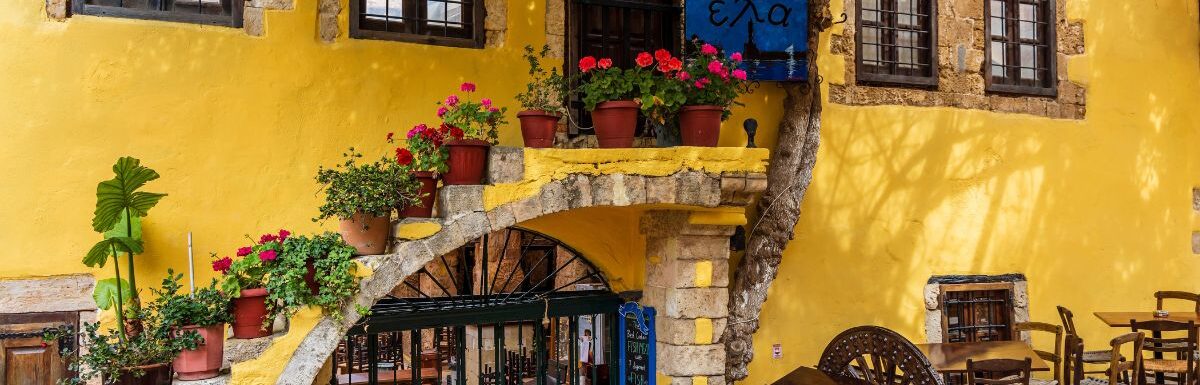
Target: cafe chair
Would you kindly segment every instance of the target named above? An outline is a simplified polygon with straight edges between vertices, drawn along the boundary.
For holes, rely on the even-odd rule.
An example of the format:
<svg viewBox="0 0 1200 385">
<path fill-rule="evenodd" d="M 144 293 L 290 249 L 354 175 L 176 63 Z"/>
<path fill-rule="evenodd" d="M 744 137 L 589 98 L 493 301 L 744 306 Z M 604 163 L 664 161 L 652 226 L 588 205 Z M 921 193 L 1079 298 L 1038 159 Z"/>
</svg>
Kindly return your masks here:
<svg viewBox="0 0 1200 385">
<path fill-rule="evenodd" d="M 1013 325 L 1013 330 L 1018 333 L 1027 332 L 1042 332 L 1051 334 L 1053 337 L 1053 350 L 1049 351 L 1034 349 L 1035 353 L 1043 360 L 1052 364 L 1052 379 L 1048 380 L 1036 378 L 1032 378 L 1029 382 L 1033 385 L 1053 385 L 1061 383 L 1062 379 L 1060 375 L 1060 366 L 1062 363 L 1062 345 L 1063 327 L 1047 323 L 1039 322 L 1020 322 Z M 1032 334 L 1029 340 L 1032 347 Z"/>
<path fill-rule="evenodd" d="M 1084 351 L 1081 356 L 1082 361 L 1086 364 L 1105 365 L 1109 363 L 1110 355 L 1110 350 L 1093 350 L 1091 351 Z M 1066 334 L 1078 336 L 1073 320 L 1073 313 L 1068 309 L 1062 306 L 1057 307 Z M 1094 374 L 1105 373 L 1105 370 L 1086 370 L 1085 368 L 1084 373 L 1089 374 Z"/>
<path fill-rule="evenodd" d="M 1023 360 L 1003 359 L 992 359 L 976 361 L 970 359 L 966 360 L 967 378 L 967 384 L 972 385 L 1030 385 L 1032 363 L 1032 359 L 1027 358 Z"/>
<path fill-rule="evenodd" d="M 1153 320 L 1140 322 L 1131 319 L 1131 329 L 1136 332 L 1141 331 L 1149 332 L 1152 336 L 1146 337 L 1141 349 L 1137 350 L 1137 355 L 1151 354 L 1152 358 L 1142 357 L 1142 366 L 1145 372 L 1151 372 L 1156 375 L 1145 377 L 1145 385 L 1165 385 L 1168 381 L 1173 385 L 1195 385 L 1196 379 L 1196 365 L 1194 352 L 1197 348 L 1197 330 L 1194 322 L 1182 322 L 1167 320 Z"/>
<path fill-rule="evenodd" d="M 1156 310 L 1164 310 L 1164 300 L 1177 300 L 1189 302 L 1193 305 L 1193 312 L 1200 313 L 1200 294 L 1178 291 L 1158 291 L 1153 294 L 1156 300 Z"/>
<path fill-rule="evenodd" d="M 1107 378 L 1086 377 L 1081 379 L 1080 385 L 1144 385 L 1142 373 L 1142 358 L 1140 354 L 1133 354 L 1133 361 L 1126 360 L 1120 353 L 1126 345 L 1130 345 L 1131 351 L 1136 352 L 1140 351 L 1144 345 L 1144 333 L 1128 333 L 1115 338 L 1110 341 L 1111 350 L 1108 354 L 1109 358 L 1108 367 L 1105 371 Z M 1076 373 L 1082 376 L 1081 370 L 1072 369 L 1070 374 L 1073 381 Z M 1082 350 L 1082 341 L 1076 345 L 1079 350 Z"/>
<path fill-rule="evenodd" d="M 1064 338 L 1063 347 L 1063 353 L 1061 369 L 1061 385 L 1081 385 L 1084 378 L 1082 355 L 1084 351 L 1082 339 L 1075 335 L 1071 334 L 1067 334 Z"/>
</svg>

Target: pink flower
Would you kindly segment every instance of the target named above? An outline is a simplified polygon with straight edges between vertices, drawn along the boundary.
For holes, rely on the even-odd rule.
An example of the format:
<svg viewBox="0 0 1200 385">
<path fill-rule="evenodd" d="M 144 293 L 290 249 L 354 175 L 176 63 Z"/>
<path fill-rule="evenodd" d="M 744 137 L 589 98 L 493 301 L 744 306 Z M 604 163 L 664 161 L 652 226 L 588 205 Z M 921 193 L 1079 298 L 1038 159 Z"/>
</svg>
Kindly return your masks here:
<svg viewBox="0 0 1200 385">
<path fill-rule="evenodd" d="M 407 132 L 407 138 L 411 140 L 416 136 L 427 129 L 426 125 L 422 123 L 415 126 Z M 443 107 L 439 109 L 439 117 L 444 114 L 443 110 L 446 109 Z"/>
<path fill-rule="evenodd" d="M 272 234 L 265 234 L 260 237 L 260 244 L 265 244 L 274 241 L 275 241 L 279 238 L 276 235 Z"/>
<path fill-rule="evenodd" d="M 681 71 L 677 73 L 676 77 L 680 80 L 685 81 L 689 80 L 691 76 L 688 72 L 684 71 Z"/>
<path fill-rule="evenodd" d="M 710 44 L 706 43 L 702 45 L 701 49 L 701 53 L 707 55 L 716 55 L 718 52 L 717 48 Z"/>
<path fill-rule="evenodd" d="M 258 256 L 261 261 L 266 262 L 275 260 L 277 257 L 277 252 L 273 250 L 266 250 L 261 252 L 260 252 Z"/>
<path fill-rule="evenodd" d="M 739 80 L 746 80 L 747 78 L 747 72 L 741 69 L 736 69 L 732 71 L 732 73 L 733 77 Z"/>
<path fill-rule="evenodd" d="M 490 107 L 492 103 L 492 100 L 489 98 L 485 98 L 481 99 L 481 104 L 485 107 Z"/>
<path fill-rule="evenodd" d="M 473 92 L 477 89 L 476 88 L 475 84 L 469 82 L 465 82 L 460 85 L 460 90 L 464 92 Z"/>
<path fill-rule="evenodd" d="M 240 248 L 239 248 L 236 254 L 237 256 L 242 257 L 246 256 L 252 253 L 253 251 L 251 247 L 242 247 Z"/>
<path fill-rule="evenodd" d="M 212 267 L 213 271 L 220 272 L 223 274 L 227 273 L 230 269 L 232 264 L 232 260 L 229 256 L 212 261 Z"/>
<path fill-rule="evenodd" d="M 707 69 L 710 73 L 719 74 L 723 72 L 723 64 L 719 61 L 713 61 L 708 64 Z"/>
<path fill-rule="evenodd" d="M 733 61 L 737 62 L 741 62 L 743 59 L 742 53 L 738 52 L 734 52 L 730 57 Z"/>
<path fill-rule="evenodd" d="M 694 84 L 695 88 L 701 89 L 704 88 L 704 83 L 698 80 L 699 81 L 695 81 Z"/>
<path fill-rule="evenodd" d="M 701 78 L 699 81 L 703 84 L 708 85 L 706 84 L 710 84 L 710 80 L 707 78 Z"/>
<path fill-rule="evenodd" d="M 499 112 L 499 109 L 495 107 L 490 107 L 488 112 L 495 113 Z"/>
<path fill-rule="evenodd" d="M 287 230 L 283 229 L 281 229 L 278 234 L 279 236 L 279 241 L 282 242 L 286 240 L 291 234 L 291 232 Z"/>
<path fill-rule="evenodd" d="M 457 105 L 459 101 L 459 98 L 455 95 L 449 95 L 445 100 L 445 104 L 452 107 Z"/>
<path fill-rule="evenodd" d="M 439 118 L 444 116 L 448 111 L 448 110 L 446 107 L 442 106 L 443 107 L 439 107 L 437 111 L 437 115 Z"/>
</svg>

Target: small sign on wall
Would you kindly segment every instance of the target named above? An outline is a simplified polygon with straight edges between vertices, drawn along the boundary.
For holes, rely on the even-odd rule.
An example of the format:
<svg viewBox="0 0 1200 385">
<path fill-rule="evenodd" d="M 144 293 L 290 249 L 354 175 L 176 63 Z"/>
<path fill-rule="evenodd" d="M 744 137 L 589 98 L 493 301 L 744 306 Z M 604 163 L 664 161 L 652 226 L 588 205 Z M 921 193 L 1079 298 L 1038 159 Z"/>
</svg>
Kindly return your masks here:
<svg viewBox="0 0 1200 385">
<path fill-rule="evenodd" d="M 772 357 L 775 359 L 781 359 L 783 354 L 782 347 L 782 345 L 777 343 L 772 345 Z"/>
<path fill-rule="evenodd" d="M 808 0 L 685 0 L 685 35 L 689 38 L 697 38 L 723 48 L 727 53 L 742 52 L 745 59 L 743 64 L 751 80 L 798 81 L 807 79 L 807 22 Z"/>
</svg>

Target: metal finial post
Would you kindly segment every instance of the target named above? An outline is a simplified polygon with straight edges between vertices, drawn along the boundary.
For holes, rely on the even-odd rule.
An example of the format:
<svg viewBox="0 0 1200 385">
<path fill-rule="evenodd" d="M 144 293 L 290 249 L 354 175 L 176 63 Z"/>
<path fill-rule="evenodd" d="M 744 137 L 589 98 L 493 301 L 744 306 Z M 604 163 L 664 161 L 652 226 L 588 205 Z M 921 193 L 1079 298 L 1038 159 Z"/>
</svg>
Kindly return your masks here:
<svg viewBox="0 0 1200 385">
<path fill-rule="evenodd" d="M 752 118 L 748 118 L 743 123 L 743 127 L 746 132 L 747 136 L 747 141 L 746 148 L 753 148 L 757 147 L 755 143 L 755 137 L 758 124 L 757 120 Z"/>
</svg>

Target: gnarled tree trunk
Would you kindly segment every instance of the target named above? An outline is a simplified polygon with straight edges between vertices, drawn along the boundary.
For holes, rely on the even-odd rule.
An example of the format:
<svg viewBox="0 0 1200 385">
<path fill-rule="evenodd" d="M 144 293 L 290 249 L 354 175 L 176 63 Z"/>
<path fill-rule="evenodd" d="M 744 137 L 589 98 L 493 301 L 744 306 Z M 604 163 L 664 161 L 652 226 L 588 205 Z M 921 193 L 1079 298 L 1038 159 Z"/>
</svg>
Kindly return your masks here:
<svg viewBox="0 0 1200 385">
<path fill-rule="evenodd" d="M 745 378 L 748 373 L 747 366 L 753 358 L 752 338 L 759 325 L 759 316 L 767 295 L 767 290 L 776 277 L 783 250 L 792 237 L 800 214 L 801 204 L 811 181 L 820 140 L 821 114 L 821 95 L 816 52 L 819 46 L 820 33 L 833 23 L 828 8 L 829 0 L 809 0 L 808 65 L 809 81 L 802 83 L 785 85 L 787 95 L 784 101 L 784 114 L 779 128 L 778 143 L 772 154 L 767 176 L 768 185 L 758 204 L 758 215 L 748 233 L 746 252 L 737 267 L 730 295 L 730 313 L 727 327 L 721 339 L 726 349 L 726 379 L 728 383 Z"/>
</svg>

